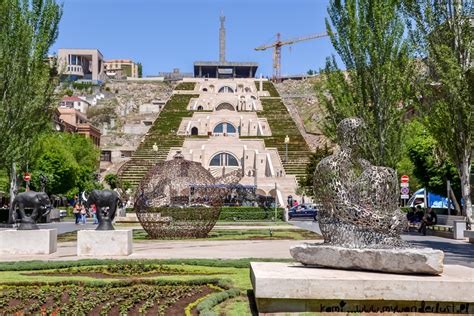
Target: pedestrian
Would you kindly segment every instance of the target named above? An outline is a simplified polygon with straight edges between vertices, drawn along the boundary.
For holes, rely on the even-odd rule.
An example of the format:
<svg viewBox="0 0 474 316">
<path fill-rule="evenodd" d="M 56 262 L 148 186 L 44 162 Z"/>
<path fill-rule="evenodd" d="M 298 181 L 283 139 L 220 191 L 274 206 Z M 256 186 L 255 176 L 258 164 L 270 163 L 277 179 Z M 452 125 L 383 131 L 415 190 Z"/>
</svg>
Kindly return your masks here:
<svg viewBox="0 0 474 316">
<path fill-rule="evenodd" d="M 424 236 L 426 236 L 427 226 L 432 226 L 437 224 L 437 214 L 431 209 L 433 208 L 428 208 L 428 209 L 427 213 L 423 219 L 420 227 L 419 232 L 423 233 Z"/>
<path fill-rule="evenodd" d="M 298 201 L 295 199 L 293 203 L 293 206 L 298 206 Z"/>
<path fill-rule="evenodd" d="M 86 224 L 87 222 L 87 211 L 84 205 L 81 205 L 80 208 L 81 222 L 82 224 Z"/>
<path fill-rule="evenodd" d="M 97 213 L 97 209 L 95 204 L 92 204 L 91 207 L 91 211 L 93 219 L 93 224 L 98 224 Z"/>
<path fill-rule="evenodd" d="M 76 225 L 79 224 L 80 220 L 80 208 L 79 203 L 75 202 L 73 206 L 73 214 L 75 217 L 75 223 Z"/>
<path fill-rule="evenodd" d="M 301 204 L 303 204 L 304 206 L 305 202 L 305 198 L 304 194 L 302 195 Z"/>
</svg>

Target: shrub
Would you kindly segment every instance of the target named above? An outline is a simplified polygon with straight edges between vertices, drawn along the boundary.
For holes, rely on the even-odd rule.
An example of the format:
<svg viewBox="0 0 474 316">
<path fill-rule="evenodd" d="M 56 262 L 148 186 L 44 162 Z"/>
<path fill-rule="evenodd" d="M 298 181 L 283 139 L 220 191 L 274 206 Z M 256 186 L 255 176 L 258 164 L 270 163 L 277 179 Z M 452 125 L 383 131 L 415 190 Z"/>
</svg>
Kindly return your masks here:
<svg viewBox="0 0 474 316">
<path fill-rule="evenodd" d="M 238 289 L 233 288 L 226 290 L 227 291 L 220 292 L 210 295 L 200 303 L 198 304 L 196 308 L 200 315 L 212 316 L 216 315 L 217 316 L 217 315 L 214 311 L 210 310 L 215 306 L 226 300 L 237 296 L 240 295 L 240 291 Z"/>
<path fill-rule="evenodd" d="M 221 212 L 219 219 L 221 221 L 231 221 L 254 220 L 272 220 L 274 216 L 275 212 L 274 208 L 254 207 L 222 207 Z M 282 220 L 284 216 L 283 208 L 277 208 L 277 218 Z"/>
</svg>

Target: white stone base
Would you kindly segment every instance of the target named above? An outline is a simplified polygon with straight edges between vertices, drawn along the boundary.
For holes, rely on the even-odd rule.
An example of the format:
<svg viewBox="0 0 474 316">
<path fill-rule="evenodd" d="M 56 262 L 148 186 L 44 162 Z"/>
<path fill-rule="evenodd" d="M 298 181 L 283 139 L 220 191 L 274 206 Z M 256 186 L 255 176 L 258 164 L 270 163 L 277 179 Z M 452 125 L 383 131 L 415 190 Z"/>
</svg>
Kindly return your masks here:
<svg viewBox="0 0 474 316">
<path fill-rule="evenodd" d="M 464 237 L 468 238 L 470 243 L 474 243 L 474 230 L 464 230 Z"/>
<path fill-rule="evenodd" d="M 0 254 L 19 255 L 51 254 L 57 251 L 57 229 L 41 229 L 37 230 L 6 230 L 0 231 Z"/>
<path fill-rule="evenodd" d="M 282 263 L 252 262 L 251 267 L 251 279 L 259 313 L 335 312 L 353 313 L 370 312 L 423 312 L 447 314 L 455 313 L 474 314 L 474 269 L 462 266 L 452 265 L 446 265 L 443 274 L 439 276 L 405 275 L 370 272 L 327 269 L 323 268 L 310 268 L 297 263 Z"/>
<path fill-rule="evenodd" d="M 110 230 L 106 231 L 88 230 L 79 230 L 77 236 L 77 256 L 98 257 L 103 257 L 126 256 L 130 255 L 132 252 L 132 230 Z"/>
</svg>

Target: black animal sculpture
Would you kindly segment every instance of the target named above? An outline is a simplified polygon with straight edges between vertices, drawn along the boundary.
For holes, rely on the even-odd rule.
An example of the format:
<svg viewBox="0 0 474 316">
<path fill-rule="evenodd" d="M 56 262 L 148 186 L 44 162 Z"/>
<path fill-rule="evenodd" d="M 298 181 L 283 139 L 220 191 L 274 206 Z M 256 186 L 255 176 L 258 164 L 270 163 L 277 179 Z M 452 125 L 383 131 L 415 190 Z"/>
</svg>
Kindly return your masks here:
<svg viewBox="0 0 474 316">
<path fill-rule="evenodd" d="M 122 202 L 121 201 L 118 193 L 114 191 L 110 190 L 93 190 L 86 199 L 85 206 L 90 208 L 92 204 L 96 206 L 96 215 L 98 219 L 99 223 L 96 230 L 114 230 L 112 222 L 115 217 L 116 212 L 118 204 Z"/>
<path fill-rule="evenodd" d="M 20 193 L 16 196 L 12 204 L 12 216 L 13 222 L 16 222 L 18 216 L 21 221 L 18 230 L 32 230 L 39 229 L 36 223 L 40 216 L 47 216 L 52 208 L 50 200 L 48 195 L 44 192 L 29 191 Z M 33 209 L 32 213 L 29 215 L 26 214 L 25 209 Z"/>
</svg>

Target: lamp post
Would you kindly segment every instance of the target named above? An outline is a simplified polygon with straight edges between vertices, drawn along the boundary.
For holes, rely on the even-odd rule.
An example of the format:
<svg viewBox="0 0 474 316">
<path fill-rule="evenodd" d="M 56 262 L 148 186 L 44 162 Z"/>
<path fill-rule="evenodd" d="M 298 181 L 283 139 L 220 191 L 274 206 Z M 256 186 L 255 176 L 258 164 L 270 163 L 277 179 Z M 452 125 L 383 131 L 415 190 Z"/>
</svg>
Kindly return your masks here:
<svg viewBox="0 0 474 316">
<path fill-rule="evenodd" d="M 158 157 L 158 147 L 156 143 L 157 142 L 155 142 L 152 147 L 154 152 L 155 152 L 156 160 Z"/>
<path fill-rule="evenodd" d="M 288 145 L 290 141 L 290 140 L 288 135 L 287 134 L 284 140 L 285 146 L 285 162 L 288 162 Z"/>
</svg>

